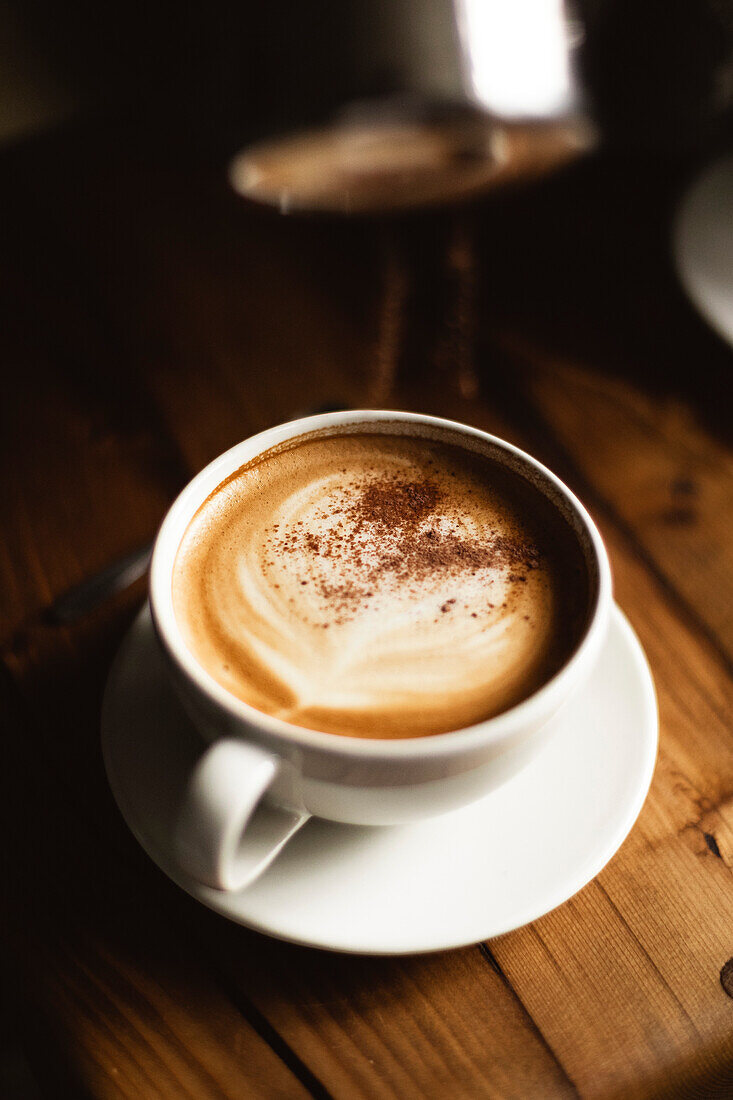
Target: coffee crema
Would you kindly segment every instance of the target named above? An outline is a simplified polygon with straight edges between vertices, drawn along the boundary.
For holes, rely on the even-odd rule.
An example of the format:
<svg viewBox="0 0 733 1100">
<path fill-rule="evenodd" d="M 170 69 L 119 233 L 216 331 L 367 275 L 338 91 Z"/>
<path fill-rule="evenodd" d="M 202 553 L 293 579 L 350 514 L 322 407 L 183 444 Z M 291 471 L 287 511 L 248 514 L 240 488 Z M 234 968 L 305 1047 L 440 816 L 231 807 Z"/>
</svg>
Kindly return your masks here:
<svg viewBox="0 0 733 1100">
<path fill-rule="evenodd" d="M 201 506 L 187 528 L 175 559 L 172 584 L 175 615 L 186 645 L 205 670 L 230 693 L 259 710 L 298 726 L 355 737 L 406 738 L 452 731 L 492 717 L 528 697 L 566 663 L 588 620 L 589 586 L 584 554 L 569 524 L 535 485 L 497 460 L 442 439 L 406 434 L 382 434 L 365 430 L 302 437 L 256 458 L 224 481 Z"/>
</svg>

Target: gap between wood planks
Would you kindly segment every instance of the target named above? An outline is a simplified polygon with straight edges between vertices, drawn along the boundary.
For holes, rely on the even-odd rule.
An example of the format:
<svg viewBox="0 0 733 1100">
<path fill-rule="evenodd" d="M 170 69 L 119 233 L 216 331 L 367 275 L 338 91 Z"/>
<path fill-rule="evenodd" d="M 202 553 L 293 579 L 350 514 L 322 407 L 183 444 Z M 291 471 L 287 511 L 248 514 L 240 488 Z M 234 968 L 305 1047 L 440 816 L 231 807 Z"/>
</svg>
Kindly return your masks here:
<svg viewBox="0 0 733 1100">
<path fill-rule="evenodd" d="M 315 1100 L 334 1100 L 331 1093 L 254 1004 L 245 996 L 235 982 L 231 981 L 217 964 L 207 955 L 210 972 L 215 975 L 220 989 L 249 1022 L 254 1029 L 311 1094 Z"/>
<path fill-rule="evenodd" d="M 528 1027 L 537 1038 L 550 1057 L 570 1089 L 579 1096 L 578 1090 L 561 1061 L 527 1008 L 518 993 L 514 988 L 486 941 L 477 945 L 479 952 L 517 1002 Z"/>
</svg>

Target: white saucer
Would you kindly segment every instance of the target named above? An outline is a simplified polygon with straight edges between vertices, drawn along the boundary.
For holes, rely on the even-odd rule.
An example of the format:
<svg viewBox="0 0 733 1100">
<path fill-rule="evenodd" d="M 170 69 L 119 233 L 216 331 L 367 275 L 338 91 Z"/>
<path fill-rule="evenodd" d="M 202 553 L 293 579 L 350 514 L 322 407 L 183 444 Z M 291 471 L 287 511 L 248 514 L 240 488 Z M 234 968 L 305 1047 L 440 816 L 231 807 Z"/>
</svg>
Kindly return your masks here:
<svg viewBox="0 0 733 1100">
<path fill-rule="evenodd" d="M 654 687 L 644 653 L 622 613 L 615 608 L 609 636 L 592 679 L 564 709 L 550 742 L 524 771 L 483 800 L 461 810 L 417 824 L 385 828 L 361 828 L 311 820 L 255 885 L 233 895 L 198 885 L 176 867 L 171 851 L 171 823 L 185 777 L 203 745 L 169 689 L 147 609 L 141 613 L 125 640 L 109 677 L 102 715 L 103 752 L 110 785 L 125 820 L 145 850 L 166 874 L 199 901 L 238 923 L 288 941 L 339 951 L 379 954 L 424 952 L 466 945 L 516 929 L 562 903 L 596 875 L 621 845 L 640 811 L 651 780 L 656 755 L 658 723 Z"/>
<path fill-rule="evenodd" d="M 674 228 L 674 253 L 680 279 L 690 298 L 711 326 L 729 343 L 733 343 L 733 155 L 714 163 L 694 182 L 681 203 Z"/>
</svg>

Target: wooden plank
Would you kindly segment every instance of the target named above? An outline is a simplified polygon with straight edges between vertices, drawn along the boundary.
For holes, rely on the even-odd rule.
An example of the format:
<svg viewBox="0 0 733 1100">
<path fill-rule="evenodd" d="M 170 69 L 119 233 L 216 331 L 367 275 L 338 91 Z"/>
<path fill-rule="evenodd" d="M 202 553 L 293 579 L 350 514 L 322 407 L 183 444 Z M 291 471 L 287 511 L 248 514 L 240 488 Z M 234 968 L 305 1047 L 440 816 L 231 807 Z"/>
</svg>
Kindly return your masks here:
<svg viewBox="0 0 733 1100">
<path fill-rule="evenodd" d="M 0 543 L 0 642 L 7 640 L 15 629 L 47 608 L 53 598 L 125 553 L 150 541 L 170 500 L 187 479 L 187 471 L 158 424 L 155 407 L 144 395 L 99 333 L 94 334 L 95 321 L 84 302 L 66 294 L 63 324 L 69 327 L 61 343 L 83 330 L 74 364 L 56 360 L 60 349 L 29 341 L 6 366 L 14 374 L 13 383 L 0 407 L 0 461 L 5 474 L 0 480 L 0 498 L 4 535 Z"/>
<path fill-rule="evenodd" d="M 638 970 L 613 1027 L 609 1027 L 608 992 L 589 999 L 587 980 L 572 989 L 576 1025 L 591 1012 L 601 1023 L 593 1032 L 600 1043 L 594 1054 L 608 1070 L 587 1079 L 570 1059 L 543 1012 L 521 982 L 510 960 L 502 960 L 533 1014 L 584 1093 L 605 1095 L 605 1089 L 648 1095 L 656 1082 L 676 1076 L 680 1089 L 700 1090 L 706 1095 L 727 1095 L 733 1087 L 730 1003 L 720 987 L 719 974 L 730 953 L 730 913 L 733 909 L 733 886 L 726 863 L 730 840 L 730 806 L 733 787 L 733 701 L 727 656 L 727 605 L 716 607 L 716 594 L 727 590 L 726 559 L 729 550 L 721 528 L 731 521 L 729 464 L 718 443 L 677 413 L 655 416 L 637 393 L 632 404 L 621 383 L 594 385 L 590 372 L 582 377 L 554 365 L 554 369 L 532 371 L 530 391 L 557 432 L 564 454 L 577 464 L 581 481 L 593 487 L 613 557 L 618 597 L 631 614 L 656 674 L 662 724 L 660 758 L 649 802 L 628 844 L 598 880 L 612 911 L 599 920 L 591 913 L 579 925 L 589 938 L 597 927 L 625 926 L 639 952 Z M 684 537 L 665 536 L 657 520 L 676 477 L 704 486 L 695 500 L 696 522 L 684 526 Z M 605 936 L 587 970 L 598 975 L 613 972 L 615 987 L 623 974 Z M 562 910 L 537 926 L 539 936 L 547 923 L 555 950 L 563 959 L 568 923 Z M 632 1040 L 641 1025 L 647 1035 L 663 1039 L 657 1060 Z M 636 539 L 645 546 L 658 575 L 655 579 L 639 560 Z M 663 1014 L 650 1004 L 651 995 L 674 997 Z M 608 1042 L 612 1037 L 624 1054 L 613 1067 Z M 558 989 L 551 981 L 550 988 L 534 991 L 550 1001 Z M 665 1032 L 673 1020 L 679 1030 L 673 1038 Z M 667 434 L 670 419 L 680 440 Z M 568 383 L 561 402 L 559 383 Z M 608 400 L 608 386 L 612 384 L 615 400 Z M 637 1052 L 636 1073 L 629 1070 Z M 712 580 L 700 587 L 700 575 Z"/>
<path fill-rule="evenodd" d="M 716 857 L 704 837 L 721 835 L 720 852 L 727 851 L 733 774 L 733 739 L 728 720 L 733 694 L 728 678 L 697 638 L 679 628 L 660 593 L 627 551 L 611 538 L 619 596 L 627 606 L 645 609 L 634 618 L 656 674 L 662 724 L 660 757 L 649 800 L 631 837 L 599 878 L 567 906 L 495 944 L 496 955 L 536 1021 L 584 1096 L 653 1095 L 660 1081 L 676 1081 L 681 1090 L 699 1088 L 702 1095 L 722 1095 L 733 1086 L 733 1042 L 730 999 L 721 990 L 719 974 L 731 951 L 730 914 L 733 909 L 733 882 L 723 858 Z"/>
<path fill-rule="evenodd" d="M 56 596 L 125 553 L 151 540 L 169 498 L 169 491 L 145 470 L 157 470 L 155 439 L 142 431 L 135 439 L 115 437 L 113 433 L 94 437 L 88 416 L 82 416 L 60 387 L 46 387 L 47 400 L 40 407 L 34 395 L 39 376 L 24 367 L 29 386 L 16 387 L 14 430 L 3 433 L 5 453 L 23 454 L 22 470 L 16 467 L 13 477 L 0 482 L 0 507 L 2 511 L 4 535 L 0 547 L 0 584 L 4 596 L 0 605 L 0 640 L 6 640 L 25 620 L 43 612 Z"/>
<path fill-rule="evenodd" d="M 733 549 L 729 535 L 733 505 L 733 457 L 725 442 L 704 429 L 691 407 L 670 396 L 663 400 L 625 382 L 526 348 L 521 349 L 524 362 L 528 398 L 535 403 L 581 474 L 609 504 L 654 565 L 686 602 L 688 613 L 703 622 L 713 637 L 733 660 Z M 690 365 L 691 370 L 705 372 L 705 363 Z"/>
<path fill-rule="evenodd" d="M 725 862 L 730 852 L 730 809 L 733 786 L 733 691 L 726 658 L 708 632 L 689 622 L 672 585 L 649 571 L 602 490 L 573 465 L 574 453 L 562 435 L 559 447 L 542 411 L 533 415 L 524 379 L 513 378 L 510 394 L 504 384 L 493 387 L 491 407 L 442 395 L 442 414 L 468 420 L 530 449 L 556 469 L 581 493 L 590 486 L 611 555 L 619 603 L 628 610 L 652 663 L 659 695 L 662 735 L 656 776 L 645 810 L 625 846 L 599 878 L 572 901 L 530 927 L 497 940 L 491 947 L 505 973 L 571 1080 L 588 1097 L 656 1095 L 659 1083 L 677 1077 L 682 1087 L 722 1096 L 733 1087 L 733 1038 L 730 1027 L 730 1001 L 721 989 L 719 974 L 731 951 L 730 914 L 733 910 L 733 882 Z M 715 441 L 710 442 L 708 466 L 718 471 L 717 491 L 709 490 L 699 523 L 703 541 L 720 517 L 717 512 L 728 476 L 726 465 L 715 466 Z M 602 451 L 619 438 L 618 423 L 594 424 L 586 448 Z M 574 422 L 584 423 L 583 391 L 574 393 Z M 438 411 L 425 391 L 417 400 L 426 411 Z M 542 375 L 537 365 L 530 378 Z M 516 415 L 521 403 L 524 421 Z"/>
<path fill-rule="evenodd" d="M 0 864 L 4 886 L 0 915 L 3 967 L 14 989 L 41 1025 L 44 1042 L 30 1056 L 41 1065 L 40 1080 L 48 1076 L 48 1050 L 64 1059 L 68 1080 L 98 1097 L 242 1097 L 304 1097 L 312 1094 L 212 980 L 195 950 L 157 909 L 141 904 L 136 881 L 110 850 L 108 838 L 81 816 L 54 773 L 61 774 L 49 754 L 44 768 L 43 735 L 24 720 L 11 689 L 0 683 L 6 765 L 0 776 L 0 825 L 6 839 Z"/>
</svg>

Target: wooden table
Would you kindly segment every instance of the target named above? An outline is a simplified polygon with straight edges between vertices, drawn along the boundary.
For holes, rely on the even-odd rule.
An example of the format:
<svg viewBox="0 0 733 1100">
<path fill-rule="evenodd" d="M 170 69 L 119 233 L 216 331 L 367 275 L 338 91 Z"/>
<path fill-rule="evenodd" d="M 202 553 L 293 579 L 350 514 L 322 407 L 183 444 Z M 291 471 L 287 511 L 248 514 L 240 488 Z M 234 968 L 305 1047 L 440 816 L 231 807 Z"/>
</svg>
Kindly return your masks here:
<svg viewBox="0 0 733 1100">
<path fill-rule="evenodd" d="M 397 223 L 287 219 L 249 208 L 228 193 L 221 173 L 170 143 L 167 150 L 124 127 L 88 126 L 5 151 L 0 159 L 3 388 L 0 493 L 0 697 L 4 763 L 0 771 L 2 1050 L 22 1053 L 41 1094 L 104 1097 L 541 1097 L 733 1096 L 733 730 L 731 726 L 733 611 L 731 404 L 732 354 L 697 319 L 675 282 L 669 263 L 669 217 L 689 166 L 596 157 L 539 184 L 489 199 L 463 215 L 431 214 Z M 524 445 L 559 473 L 592 509 L 610 548 L 619 600 L 646 647 L 658 686 L 662 745 L 652 790 L 636 827 L 610 865 L 574 899 L 528 927 L 486 944 L 432 956 L 382 959 L 335 956 L 282 944 L 229 924 L 182 895 L 146 858 L 121 822 L 105 782 L 99 750 L 99 701 L 111 657 L 145 594 L 141 582 L 72 625 L 59 625 L 49 610 L 59 594 L 151 538 L 169 502 L 194 471 L 232 443 L 299 410 L 330 402 L 374 402 L 455 416 Z"/>
</svg>

